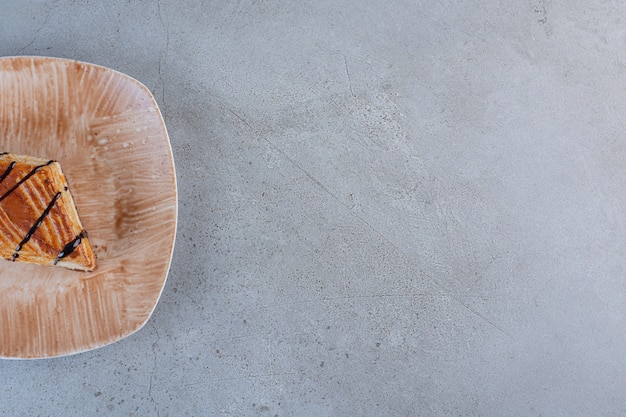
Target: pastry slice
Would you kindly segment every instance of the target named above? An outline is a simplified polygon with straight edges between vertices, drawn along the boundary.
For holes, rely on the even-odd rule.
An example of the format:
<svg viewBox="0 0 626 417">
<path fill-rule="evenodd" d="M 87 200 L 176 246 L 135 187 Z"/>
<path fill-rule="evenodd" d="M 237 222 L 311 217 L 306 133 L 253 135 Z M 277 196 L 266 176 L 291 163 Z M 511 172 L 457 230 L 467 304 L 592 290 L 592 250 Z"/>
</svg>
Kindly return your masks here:
<svg viewBox="0 0 626 417">
<path fill-rule="evenodd" d="M 76 270 L 91 271 L 97 266 L 95 256 L 89 244 L 87 233 L 82 226 L 65 177 L 58 162 L 28 156 L 0 153 L 0 257 L 8 260 L 48 265 L 56 265 Z"/>
</svg>

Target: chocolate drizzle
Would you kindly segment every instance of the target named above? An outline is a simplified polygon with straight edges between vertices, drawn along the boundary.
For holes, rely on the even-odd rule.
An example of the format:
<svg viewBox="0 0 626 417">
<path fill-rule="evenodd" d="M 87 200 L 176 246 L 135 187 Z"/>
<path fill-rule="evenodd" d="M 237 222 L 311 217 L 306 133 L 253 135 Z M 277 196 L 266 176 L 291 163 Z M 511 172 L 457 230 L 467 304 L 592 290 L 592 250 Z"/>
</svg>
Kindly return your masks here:
<svg viewBox="0 0 626 417">
<path fill-rule="evenodd" d="M 42 165 L 37 166 L 34 168 L 21 179 L 12 187 L 0 197 L 0 202 L 2 201 L 12 193 L 20 186 L 38 171 L 42 168 L 55 162 L 51 160 L 47 163 Z"/>
<path fill-rule="evenodd" d="M 8 166 L 4 172 L 0 177 L 0 183 L 8 176 L 15 166 L 16 162 L 14 161 L 13 160 L 9 166 Z"/>
<path fill-rule="evenodd" d="M 54 205 L 61 195 L 61 192 L 57 192 L 48 205 L 44 211 L 40 216 L 35 223 L 30 229 L 26 235 L 18 245 L 16 248 L 14 253 L 12 257 L 14 260 L 19 257 L 18 253 L 22 248 L 30 239 L 35 232 L 39 227 Z"/>
<path fill-rule="evenodd" d="M 83 238 L 87 237 L 87 232 L 83 230 L 79 233 L 77 237 L 65 245 L 63 249 L 57 256 L 54 262 L 55 265 L 62 259 L 71 254 L 80 244 Z"/>
</svg>

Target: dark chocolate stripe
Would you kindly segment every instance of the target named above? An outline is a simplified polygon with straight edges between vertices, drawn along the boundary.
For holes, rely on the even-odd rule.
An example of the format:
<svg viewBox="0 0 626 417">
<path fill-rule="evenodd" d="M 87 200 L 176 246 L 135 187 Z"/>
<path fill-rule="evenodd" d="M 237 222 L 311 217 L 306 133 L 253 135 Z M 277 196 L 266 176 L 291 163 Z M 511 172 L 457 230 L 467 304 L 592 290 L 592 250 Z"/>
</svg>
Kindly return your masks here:
<svg viewBox="0 0 626 417">
<path fill-rule="evenodd" d="M 16 163 L 17 162 L 13 161 L 11 163 L 0 177 L 0 183 L 8 176 L 14 167 Z"/>
<path fill-rule="evenodd" d="M 55 161 L 50 160 L 48 163 L 41 165 L 37 166 L 34 168 L 28 173 L 17 183 L 10 189 L 1 196 L 0 197 L 0 202 L 4 200 L 6 197 L 12 193 L 20 186 L 40 169 L 45 166 L 49 165 Z"/>
<path fill-rule="evenodd" d="M 80 244 L 83 238 L 87 237 L 86 231 L 81 231 L 77 237 L 65 245 L 62 251 L 58 255 L 54 262 L 55 266 L 59 261 L 72 253 Z"/>
<path fill-rule="evenodd" d="M 12 257 L 14 260 L 19 257 L 18 253 L 22 248 L 30 239 L 35 232 L 49 213 L 56 202 L 61 196 L 61 192 L 57 192 L 41 215 L 30 229 L 22 241 L 18 244 Z"/>
</svg>

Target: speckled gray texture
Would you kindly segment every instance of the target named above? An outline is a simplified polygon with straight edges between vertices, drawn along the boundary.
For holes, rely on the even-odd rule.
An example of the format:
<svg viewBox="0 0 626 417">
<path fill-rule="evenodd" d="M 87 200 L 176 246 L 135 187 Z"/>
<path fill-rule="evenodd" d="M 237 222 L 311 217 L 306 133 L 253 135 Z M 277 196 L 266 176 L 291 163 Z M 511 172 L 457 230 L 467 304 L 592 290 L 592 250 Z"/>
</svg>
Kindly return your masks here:
<svg viewBox="0 0 626 417">
<path fill-rule="evenodd" d="M 626 6 L 619 2 L 545 1 L 500 2 L 493 0 L 454 2 L 320 0 L 314 2 L 262 1 L 0 1 L 0 55 L 44 55 L 71 58 L 115 68 L 145 83 L 160 103 L 169 131 L 177 165 L 180 200 L 179 232 L 168 282 L 152 319 L 141 331 L 115 344 L 87 353 L 53 360 L 0 362 L 0 415 L 237 416 L 626 416 Z"/>
</svg>

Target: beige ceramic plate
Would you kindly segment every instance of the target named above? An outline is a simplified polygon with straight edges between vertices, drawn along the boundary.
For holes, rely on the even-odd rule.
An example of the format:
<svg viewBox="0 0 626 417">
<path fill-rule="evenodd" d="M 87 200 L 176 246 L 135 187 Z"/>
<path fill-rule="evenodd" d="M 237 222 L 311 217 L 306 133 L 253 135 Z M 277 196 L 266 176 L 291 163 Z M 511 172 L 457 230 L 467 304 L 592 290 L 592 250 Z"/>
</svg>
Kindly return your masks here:
<svg viewBox="0 0 626 417">
<path fill-rule="evenodd" d="M 36 57 L 0 58 L 0 151 L 58 160 L 69 182 L 83 225 L 88 232 L 99 264 L 93 273 L 71 271 L 58 267 L 31 265 L 0 260 L 0 358 L 39 358 L 71 354 L 106 345 L 133 333 L 145 324 L 155 307 L 165 283 L 172 255 L 176 228 L 177 204 L 175 173 L 171 149 L 165 126 L 155 100 L 147 89 L 137 81 L 116 71 L 85 63 L 60 59 Z"/>
</svg>

